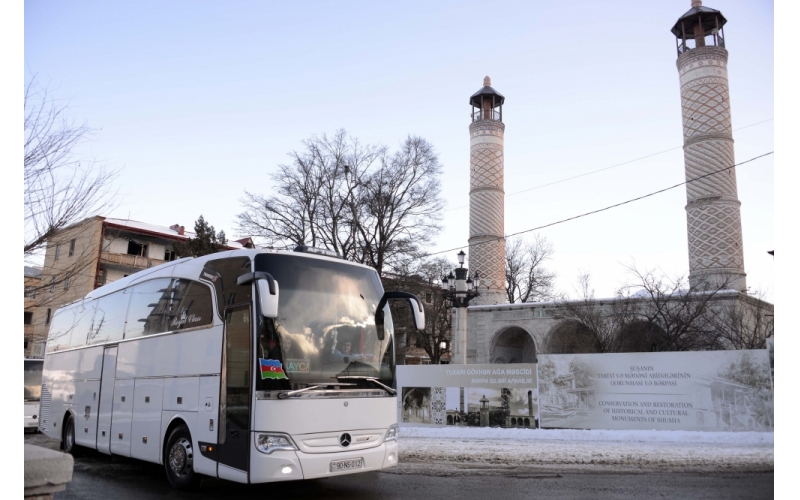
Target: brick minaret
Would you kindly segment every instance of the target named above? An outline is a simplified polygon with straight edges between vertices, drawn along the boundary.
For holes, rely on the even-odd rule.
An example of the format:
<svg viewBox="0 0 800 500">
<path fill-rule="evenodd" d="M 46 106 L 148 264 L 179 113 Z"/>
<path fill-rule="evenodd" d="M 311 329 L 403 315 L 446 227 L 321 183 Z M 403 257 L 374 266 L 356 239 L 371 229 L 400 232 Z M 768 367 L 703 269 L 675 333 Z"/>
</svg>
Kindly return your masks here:
<svg viewBox="0 0 800 500">
<path fill-rule="evenodd" d="M 728 53 L 725 47 L 723 28 L 726 21 L 721 12 L 702 6 L 701 0 L 693 0 L 689 11 L 680 18 L 671 30 L 677 39 L 677 66 L 680 78 L 683 124 L 685 169 L 686 181 L 735 164 L 727 70 Z M 691 285 L 699 287 L 727 283 L 729 288 L 746 291 L 743 255 L 741 222 L 735 169 L 731 169 L 687 184 L 687 226 Z"/>
<path fill-rule="evenodd" d="M 507 302 L 505 287 L 504 197 L 504 125 L 502 121 L 502 106 L 505 98 L 492 88 L 490 78 L 486 76 L 483 88 L 470 97 L 470 103 L 473 107 L 472 122 L 469 128 L 470 134 L 470 215 L 469 264 L 470 272 L 477 271 L 481 276 L 480 296 L 473 300 L 472 304 L 501 304 Z"/>
</svg>

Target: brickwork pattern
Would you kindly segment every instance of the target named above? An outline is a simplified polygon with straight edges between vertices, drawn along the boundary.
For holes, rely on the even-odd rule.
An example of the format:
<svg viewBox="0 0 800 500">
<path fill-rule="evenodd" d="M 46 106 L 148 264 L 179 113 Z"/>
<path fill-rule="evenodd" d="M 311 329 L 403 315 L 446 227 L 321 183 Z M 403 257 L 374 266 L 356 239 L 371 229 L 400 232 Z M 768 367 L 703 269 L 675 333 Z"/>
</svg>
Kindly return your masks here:
<svg viewBox="0 0 800 500">
<path fill-rule="evenodd" d="M 687 181 L 735 165 L 727 73 L 727 51 L 720 47 L 704 47 L 692 50 L 680 56 L 677 62 L 680 77 L 684 142 L 685 174 Z M 735 168 L 687 183 L 687 229 L 690 272 L 690 281 L 697 285 L 697 280 L 716 276 L 715 280 L 729 280 L 739 289 L 745 289 L 740 206 L 738 199 Z"/>
<path fill-rule="evenodd" d="M 506 303 L 505 284 L 504 198 L 504 156 L 503 145 L 504 123 L 493 120 L 480 120 L 470 125 L 470 215 L 469 264 L 470 272 L 479 271 L 481 276 L 481 295 L 472 302 L 475 304 Z"/>
</svg>

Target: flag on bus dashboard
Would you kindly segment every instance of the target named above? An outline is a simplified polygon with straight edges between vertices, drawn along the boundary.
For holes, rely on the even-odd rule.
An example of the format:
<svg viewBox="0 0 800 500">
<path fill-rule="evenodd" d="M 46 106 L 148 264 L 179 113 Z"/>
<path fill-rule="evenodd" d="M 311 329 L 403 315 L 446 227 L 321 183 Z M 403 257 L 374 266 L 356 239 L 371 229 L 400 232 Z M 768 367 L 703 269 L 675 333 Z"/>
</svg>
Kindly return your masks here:
<svg viewBox="0 0 800 500">
<path fill-rule="evenodd" d="M 259 358 L 260 363 L 261 377 L 263 379 L 288 379 L 282 368 L 281 362 L 277 360 Z"/>
</svg>

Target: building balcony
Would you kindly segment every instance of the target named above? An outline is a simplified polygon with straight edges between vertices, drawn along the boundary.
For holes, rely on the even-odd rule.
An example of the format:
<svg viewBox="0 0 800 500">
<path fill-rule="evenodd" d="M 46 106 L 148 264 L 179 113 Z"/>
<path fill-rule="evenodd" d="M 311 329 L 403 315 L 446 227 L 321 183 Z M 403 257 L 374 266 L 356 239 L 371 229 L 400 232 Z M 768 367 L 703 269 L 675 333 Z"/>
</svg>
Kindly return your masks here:
<svg viewBox="0 0 800 500">
<path fill-rule="evenodd" d="M 154 259 L 142 256 L 134 255 L 105 252 L 101 252 L 100 264 L 138 270 L 146 269 L 165 263 L 165 260 Z"/>
</svg>

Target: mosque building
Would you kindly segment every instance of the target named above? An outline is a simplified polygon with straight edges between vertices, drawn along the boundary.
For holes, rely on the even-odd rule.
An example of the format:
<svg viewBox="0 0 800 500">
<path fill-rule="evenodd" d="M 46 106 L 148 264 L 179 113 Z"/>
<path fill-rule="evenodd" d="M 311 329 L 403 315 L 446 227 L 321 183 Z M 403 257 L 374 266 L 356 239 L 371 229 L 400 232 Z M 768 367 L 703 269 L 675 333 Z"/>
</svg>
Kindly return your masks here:
<svg viewBox="0 0 800 500">
<path fill-rule="evenodd" d="M 747 295 L 740 210 L 737 190 L 727 71 L 728 52 L 725 47 L 724 25 L 728 22 L 720 11 L 703 6 L 701 0 L 692 0 L 690 9 L 670 28 L 676 40 L 683 124 L 685 172 L 687 200 L 686 206 L 690 287 L 694 290 L 711 289 L 725 291 L 718 293 L 718 300 L 766 307 L 771 319 L 774 307 Z M 503 106 L 506 98 L 492 87 L 492 82 L 487 75 L 481 89 L 471 96 L 472 120 L 470 126 L 470 186 L 469 269 L 481 273 L 480 294 L 468 309 L 466 358 L 468 363 L 504 363 L 535 362 L 537 353 L 565 353 L 560 337 L 572 326 L 558 316 L 563 303 L 547 302 L 508 304 L 505 290 L 504 192 L 504 139 Z M 570 352 L 595 352 L 587 349 Z M 616 299 L 606 299 L 607 306 Z"/>
</svg>

